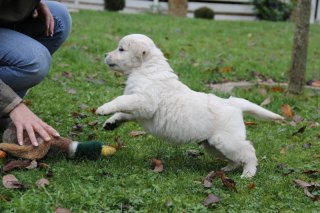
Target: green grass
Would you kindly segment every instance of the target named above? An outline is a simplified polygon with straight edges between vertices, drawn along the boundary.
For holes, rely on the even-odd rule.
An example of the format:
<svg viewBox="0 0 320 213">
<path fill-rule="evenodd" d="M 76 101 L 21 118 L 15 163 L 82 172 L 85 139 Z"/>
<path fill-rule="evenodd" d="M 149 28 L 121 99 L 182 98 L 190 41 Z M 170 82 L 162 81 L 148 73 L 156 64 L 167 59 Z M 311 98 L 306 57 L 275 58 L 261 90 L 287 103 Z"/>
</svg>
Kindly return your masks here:
<svg viewBox="0 0 320 213">
<path fill-rule="evenodd" d="M 46 176 L 46 172 L 40 169 L 16 171 L 10 172 L 30 187 L 24 191 L 6 189 L 0 186 L 0 194 L 11 197 L 11 201 L 0 200 L 0 212 L 52 212 L 58 207 L 68 208 L 74 212 L 119 212 L 127 210 L 131 212 L 205 212 L 209 211 L 224 212 L 318 212 L 320 205 L 305 196 L 302 189 L 296 188 L 293 183 L 293 179 L 300 179 L 310 182 L 320 181 L 301 172 L 311 169 L 319 169 L 320 162 L 319 127 L 313 129 L 309 122 L 320 122 L 319 93 L 309 91 L 299 96 L 292 96 L 267 90 L 274 100 L 266 108 L 281 114 L 281 105 L 288 104 L 293 107 L 294 112 L 306 119 L 295 127 L 288 125 L 256 120 L 247 116 L 246 121 L 254 121 L 259 124 L 247 128 L 247 136 L 254 143 L 259 161 L 259 171 L 253 179 L 245 180 L 240 179 L 241 169 L 227 175 L 237 182 L 238 193 L 227 190 L 217 179 L 212 189 L 205 190 L 200 182 L 212 170 L 217 170 L 226 164 L 208 155 L 192 158 L 186 156 L 186 150 L 191 149 L 203 151 L 202 147 L 192 144 L 177 147 L 148 135 L 133 138 L 128 135 L 132 130 L 142 130 L 136 123 L 128 123 L 113 131 L 106 132 L 100 128 L 106 118 L 96 116 L 90 112 L 90 108 L 95 108 L 121 94 L 124 88 L 125 78 L 116 75 L 108 70 L 102 61 L 104 53 L 115 48 L 119 39 L 126 34 L 141 33 L 149 35 L 165 53 L 171 65 L 185 84 L 198 91 L 210 92 L 206 82 L 220 82 L 226 80 L 256 80 L 251 71 L 256 71 L 279 82 L 287 82 L 287 72 L 290 62 L 294 25 L 290 23 L 256 22 L 235 22 L 172 18 L 165 16 L 139 15 L 127 15 L 114 13 L 81 11 L 73 14 L 73 29 L 70 38 L 54 56 L 50 74 L 42 83 L 31 90 L 26 99 L 31 101 L 31 109 L 44 120 L 53 126 L 63 135 L 80 141 L 88 138 L 112 144 L 117 136 L 125 143 L 125 148 L 117 152 L 115 156 L 95 161 L 85 160 L 71 160 L 64 157 L 49 158 L 42 161 L 51 166 L 54 175 L 50 179 L 50 185 L 44 189 L 38 189 L 35 185 L 36 180 Z M 307 79 L 320 79 L 320 27 L 312 24 L 310 32 Z M 258 86 L 246 90 L 236 89 L 232 95 L 243 97 L 260 104 L 267 97 L 258 92 L 262 89 Z M 165 166 L 163 174 L 154 173 L 149 166 L 152 158 L 162 159 Z M 208 208 L 202 204 L 208 193 L 213 193 L 221 197 L 221 202 Z M 87 114 L 87 118 L 79 119 L 72 116 L 72 111 Z M 305 132 L 293 137 L 292 133 L 307 124 Z M 77 123 L 83 124 L 83 131 L 75 132 L 71 129 Z M 99 120 L 99 125 L 92 127 L 87 122 Z M 63 72 L 69 72 L 73 74 L 72 78 L 63 77 Z M 225 73 L 220 70 L 226 67 L 232 67 L 232 71 Z M 246 187 L 253 182 L 257 188 L 250 190 Z M 66 92 L 71 88 L 76 90 L 76 95 Z M 289 146 L 287 153 L 281 154 L 281 149 Z M 285 164 L 286 168 L 277 169 L 278 164 Z M 311 144 L 311 148 L 302 148 L 307 143 Z M 81 104 L 86 104 L 89 108 L 81 109 Z M 294 171 L 289 174 L 285 174 L 288 168 Z M 227 93 L 218 95 L 228 97 Z"/>
</svg>

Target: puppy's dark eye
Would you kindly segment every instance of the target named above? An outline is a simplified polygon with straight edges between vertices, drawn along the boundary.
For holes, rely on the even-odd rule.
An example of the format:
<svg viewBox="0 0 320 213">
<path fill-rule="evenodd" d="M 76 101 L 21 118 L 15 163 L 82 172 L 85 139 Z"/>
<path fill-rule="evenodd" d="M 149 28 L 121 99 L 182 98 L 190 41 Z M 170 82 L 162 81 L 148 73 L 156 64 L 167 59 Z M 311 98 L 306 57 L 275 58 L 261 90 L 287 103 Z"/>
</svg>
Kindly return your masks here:
<svg viewBox="0 0 320 213">
<path fill-rule="evenodd" d="M 124 50 L 121 46 L 119 49 L 120 52 L 124 51 Z"/>
</svg>

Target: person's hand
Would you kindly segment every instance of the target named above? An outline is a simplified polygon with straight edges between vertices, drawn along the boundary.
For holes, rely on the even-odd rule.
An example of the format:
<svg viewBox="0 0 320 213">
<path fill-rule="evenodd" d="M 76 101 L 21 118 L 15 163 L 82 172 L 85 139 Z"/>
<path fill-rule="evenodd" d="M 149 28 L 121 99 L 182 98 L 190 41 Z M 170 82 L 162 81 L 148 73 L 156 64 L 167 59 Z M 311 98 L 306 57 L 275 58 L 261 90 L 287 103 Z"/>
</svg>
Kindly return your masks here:
<svg viewBox="0 0 320 213">
<path fill-rule="evenodd" d="M 47 5 L 42 1 L 40 1 L 37 7 L 34 11 L 32 17 L 35 18 L 39 18 L 37 17 L 44 19 L 45 24 L 46 26 L 45 30 L 45 34 L 52 37 L 53 36 L 54 26 L 54 19 Z"/>
<path fill-rule="evenodd" d="M 10 117 L 16 127 L 17 131 L 17 135 L 18 143 L 23 146 L 23 131 L 26 130 L 30 139 L 31 143 L 35 146 L 38 146 L 38 142 L 35 135 L 35 132 L 39 134 L 45 141 L 49 141 L 51 138 L 51 136 L 55 137 L 59 137 L 59 133 L 53 128 L 44 122 L 33 113 L 25 104 L 21 103 L 19 105 L 10 112 Z"/>
</svg>

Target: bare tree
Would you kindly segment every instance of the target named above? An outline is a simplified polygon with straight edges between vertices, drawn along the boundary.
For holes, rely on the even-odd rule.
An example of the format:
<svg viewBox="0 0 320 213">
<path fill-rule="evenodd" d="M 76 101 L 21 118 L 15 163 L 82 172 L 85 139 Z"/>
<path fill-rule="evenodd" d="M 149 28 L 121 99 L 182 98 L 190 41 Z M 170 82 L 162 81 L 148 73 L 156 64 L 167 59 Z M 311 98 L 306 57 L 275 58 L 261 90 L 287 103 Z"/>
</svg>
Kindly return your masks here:
<svg viewBox="0 0 320 213">
<path fill-rule="evenodd" d="M 303 90 L 305 83 L 305 76 L 307 60 L 308 39 L 309 29 L 310 16 L 311 6 L 311 0 L 298 0 L 296 22 L 296 27 L 294 37 L 293 48 L 292 53 L 291 66 L 289 70 L 289 79 L 288 92 L 295 94 L 300 94 Z"/>
<path fill-rule="evenodd" d="M 169 3 L 169 14 L 173 16 L 178 16 L 185 17 L 187 16 L 188 0 L 169 0 L 168 5 Z"/>
</svg>

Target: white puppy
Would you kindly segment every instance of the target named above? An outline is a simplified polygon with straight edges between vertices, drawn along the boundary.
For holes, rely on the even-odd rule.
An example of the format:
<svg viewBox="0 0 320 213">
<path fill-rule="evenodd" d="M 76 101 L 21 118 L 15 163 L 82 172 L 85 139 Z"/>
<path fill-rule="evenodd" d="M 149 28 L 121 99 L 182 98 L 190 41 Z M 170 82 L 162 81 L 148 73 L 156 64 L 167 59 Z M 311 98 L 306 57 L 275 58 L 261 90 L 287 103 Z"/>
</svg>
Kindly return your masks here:
<svg viewBox="0 0 320 213">
<path fill-rule="evenodd" d="M 225 99 L 209 94 L 193 91 L 181 82 L 168 63 L 161 50 L 157 48 L 153 41 L 145 35 L 137 34 L 132 34 L 122 38 L 117 49 L 111 52 L 107 53 L 105 61 L 111 69 L 127 74 L 128 78 L 125 89 L 124 94 L 101 106 L 96 111 L 97 114 L 103 115 L 115 113 L 104 123 L 104 128 L 109 130 L 113 129 L 123 122 L 130 120 L 135 120 L 149 133 L 169 141 L 175 144 L 180 144 L 192 142 L 202 142 L 207 151 L 229 161 L 228 165 L 222 169 L 225 171 L 230 171 L 240 166 L 243 166 L 243 172 L 241 177 L 250 177 L 254 176 L 256 172 L 257 160 L 254 148 L 246 138 L 246 131 L 243 119 L 243 111 L 255 116 L 266 119 L 283 119 L 282 117 L 259 106 L 244 99 L 232 97 Z"/>
</svg>

